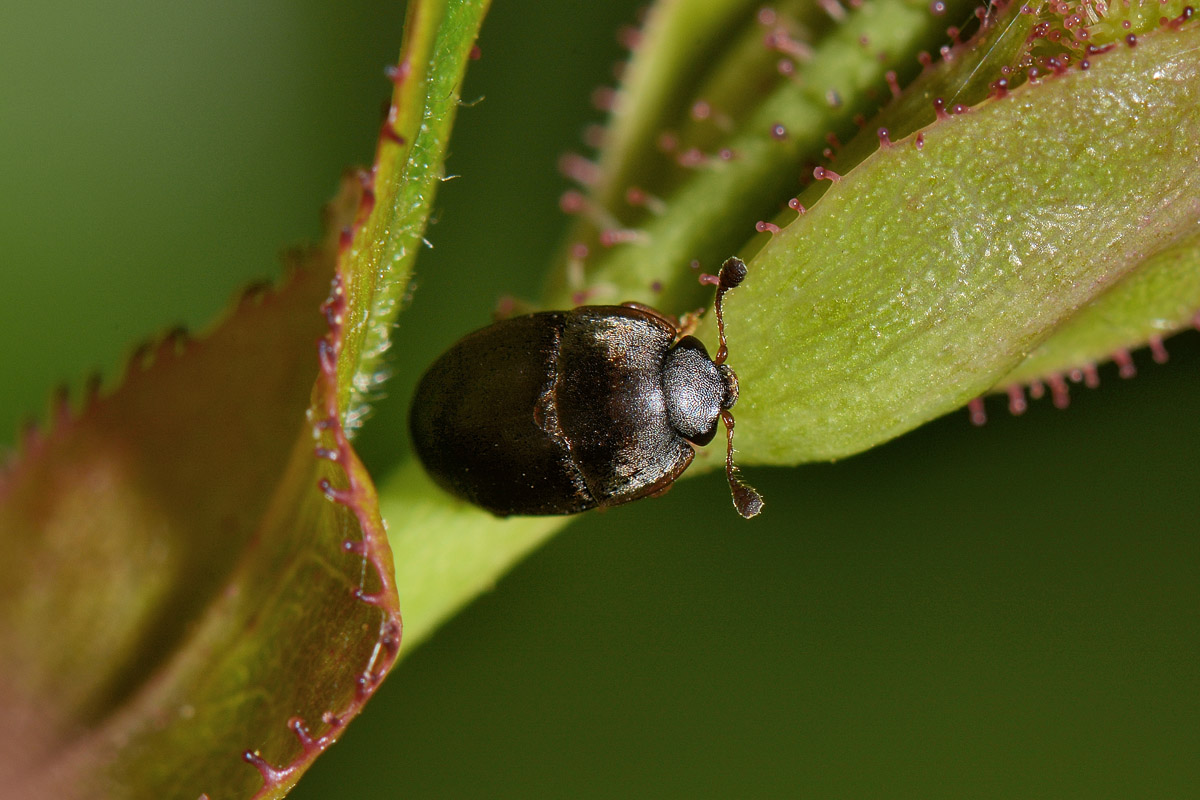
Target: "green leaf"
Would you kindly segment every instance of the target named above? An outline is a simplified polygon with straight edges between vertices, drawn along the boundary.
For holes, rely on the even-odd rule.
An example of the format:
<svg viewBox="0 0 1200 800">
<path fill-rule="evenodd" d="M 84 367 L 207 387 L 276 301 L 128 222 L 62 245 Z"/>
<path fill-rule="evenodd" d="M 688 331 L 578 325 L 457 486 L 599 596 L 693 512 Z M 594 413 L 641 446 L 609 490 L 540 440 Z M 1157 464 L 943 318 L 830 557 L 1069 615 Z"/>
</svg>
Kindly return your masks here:
<svg viewBox="0 0 1200 800">
<path fill-rule="evenodd" d="M 686 265 L 694 258 L 710 270 L 739 249 L 750 262 L 750 277 L 727 297 L 731 363 L 741 378 L 737 441 L 739 462 L 779 464 L 844 457 L 892 438 L 1026 373 L 1081 357 L 1075 325 L 1087 328 L 1091 360 L 1115 342 L 1182 321 L 1194 310 L 1194 251 L 1187 238 L 1197 219 L 1196 154 L 1170 142 L 1194 140 L 1197 130 L 1196 25 L 1146 28 L 1135 46 L 1088 54 L 1080 47 L 1059 75 L 1046 60 L 1069 49 L 1050 45 L 1064 22 L 1051 11 L 1028 14 L 1011 5 L 961 45 L 947 45 L 943 60 L 913 76 L 901 95 L 863 124 L 829 164 L 841 179 L 800 185 L 800 163 L 820 157 L 826 134 L 877 108 L 889 65 L 902 74 L 947 22 L 969 16 L 961 6 L 933 18 L 925 5 L 883 1 L 853 6 L 839 25 L 817 25 L 813 3 L 781 4 L 778 19 L 812 54 L 795 65 L 799 80 L 768 84 L 726 118 L 724 139 L 687 120 L 693 100 L 733 96 L 730 74 L 762 74 L 748 42 L 764 35 L 760 18 L 743 17 L 723 52 L 699 32 L 692 52 L 677 49 L 688 34 L 676 15 L 684 6 L 668 3 L 653 8 L 616 105 L 614 125 L 550 290 L 547 305 L 637 299 L 679 313 L 705 294 Z M 420 638 L 565 521 L 496 519 L 440 494 L 411 460 L 381 482 L 411 638 Z M 704 166 L 680 173 L 654 141 L 662 126 L 688 141 L 712 140 Z M 655 209 L 621 207 L 631 184 L 662 201 Z M 688 476 L 723 463 L 721 447 L 702 449 Z M 637 234 L 628 243 L 597 245 L 614 221 Z M 755 214 L 782 227 L 780 233 L 754 235 Z M 1095 336 L 1098 327 L 1114 333 L 1116 308 L 1131 336 Z M 798 191 L 808 213 L 776 212 Z M 785 120 L 789 139 L 772 137 L 770 121 Z M 880 149 L 879 127 L 888 127 L 893 145 Z M 728 161 L 711 158 L 724 145 L 738 155 Z M 705 319 L 700 335 L 715 341 L 713 320 Z M 1042 73 L 1029 83 L 1026 71 L 1036 64 Z M 844 105 L 825 102 L 832 87 Z"/>
<path fill-rule="evenodd" d="M 433 484 L 420 465 L 410 459 L 380 481 L 380 507 L 388 524 L 389 538 L 395 558 L 396 583 L 400 590 L 405 618 L 405 646 L 409 649 L 429 636 L 438 626 L 472 598 L 491 587 L 516 562 L 569 522 L 570 517 L 517 517 L 500 519 L 474 506 L 455 499 Z"/>
<path fill-rule="evenodd" d="M 754 233 L 755 221 L 772 217 L 798 189 L 803 166 L 820 158 L 829 132 L 846 137 L 855 130 L 854 117 L 878 108 L 877 92 L 889 71 L 913 72 L 918 66 L 915 51 L 942 41 L 945 23 L 918 0 L 878 0 L 841 12 L 845 19 L 833 20 L 815 3 L 785 4 L 773 22 L 753 14 L 725 44 L 748 42 L 724 60 L 704 49 L 705 41 L 691 42 L 693 74 L 670 75 L 672 91 L 683 95 L 668 107 L 684 111 L 661 132 L 687 130 L 694 103 L 741 93 L 737 117 L 718 106 L 722 121 L 706 123 L 729 131 L 702 153 L 687 135 L 665 153 L 643 141 L 638 155 L 600 156 L 601 171 L 552 282 L 548 306 L 569 305 L 585 297 L 591 303 L 639 300 L 677 311 L 689 309 L 703 296 L 688 265 L 697 262 L 712 271 Z M 631 69 L 636 77 L 657 64 L 657 40 L 653 38 L 638 49 Z M 632 186 L 660 200 L 662 209 L 630 208 L 625 191 Z M 613 190 L 603 168 L 615 160 L 619 179 L 630 181 Z M 776 65 L 792 50 L 804 52 L 783 76 Z M 788 36 L 779 53 L 763 46 L 764 36 Z M 642 166 L 641 175 L 626 177 L 626 162 L 645 164 L 657 159 L 659 167 Z M 629 105 L 650 105 L 656 94 L 645 100 L 635 93 Z M 783 24 L 792 8 L 798 9 L 798 22 Z M 682 27 L 672 35 L 684 39 L 690 31 Z M 630 126 L 618 115 L 618 133 Z M 604 238 L 617 233 L 617 247 Z M 763 53 L 771 70 L 763 75 Z M 692 95 L 697 85 L 710 94 Z M 635 92 L 649 81 L 643 79 L 633 86 Z"/>
<path fill-rule="evenodd" d="M 369 389 L 424 229 L 440 177 L 460 84 L 487 2 L 411 3 L 393 103 L 372 171 L 351 177 L 330 218 L 330 237 L 279 290 L 249 292 L 228 320 L 198 342 L 176 334 L 134 358 L 124 383 L 108 396 L 91 395 L 77 413 L 62 398 L 49 431 L 28 433 L 21 454 L 0 471 L 0 706 L 10 722 L 0 734 L 0 773 L 8 789 L 24 797 L 281 797 L 369 699 L 398 655 L 400 627 L 392 562 L 373 484 L 348 441 L 348 428 L 358 417 L 362 393 Z"/>
<path fill-rule="evenodd" d="M 598 250 L 587 271 L 587 302 L 634 299 L 656 301 L 673 293 L 690 303 L 710 294 L 698 286 L 686 261 L 707 247 L 710 260 L 721 259 L 753 233 L 754 210 L 737 209 L 744 192 L 756 194 L 755 208 L 769 209 L 781 202 L 770 193 L 789 181 L 789 169 L 824 147 L 824 126 L 849 123 L 855 112 L 876 106 L 868 90 L 882 80 L 889 66 L 919 68 L 911 49 L 938 41 L 945 23 L 929 15 L 924 3 L 891 1 L 850 11 L 850 23 L 841 27 L 814 3 L 786 3 L 779 6 L 804 20 L 804 36 L 810 33 L 822 43 L 811 61 L 800 66 L 822 82 L 817 90 L 780 79 L 775 69 L 778 55 L 761 48 L 762 36 L 770 30 L 750 4 L 663 3 L 651 9 L 628 72 L 629 84 L 621 89 L 591 203 L 608 207 L 625 193 L 622 175 L 661 171 L 647 165 L 663 158 L 656 141 L 662 126 L 675 126 L 671 114 L 688 116 L 696 87 L 703 87 L 707 97 L 735 94 L 748 69 L 762 71 L 764 51 L 769 74 L 782 83 L 757 104 L 751 94 L 738 131 L 746 143 L 740 157 L 712 171 L 687 171 L 693 182 L 680 184 L 664 214 L 650 221 L 666 232 L 663 240 L 651 235 L 650 246 Z M 510 566 L 568 522 L 568 518 L 515 518 L 503 520 L 454 499 L 435 487 L 411 456 L 380 481 L 380 494 L 396 564 L 396 574 L 404 605 L 407 645 L 420 641 L 469 599 L 491 586 Z M 571 283 L 572 265 L 559 272 L 546 306 L 571 305 L 580 284 Z M 771 124 L 791 101 L 800 105 L 784 117 L 793 128 L 793 138 L 782 145 L 772 135 Z M 567 242 L 595 241 L 601 230 L 588 216 L 580 220 Z M 872 37 L 889 56 L 886 63 L 859 43 L 862 36 Z M 648 289 L 658 277 L 676 287 L 657 295 Z M 831 108 L 825 94 L 834 85 L 845 103 Z M 715 452 L 710 448 L 700 451 L 698 462 L 712 461 Z M 654 184 L 643 175 L 635 183 L 654 191 Z M 722 57 L 722 48 L 741 43 L 732 56 Z M 739 25 L 740 36 L 730 38 L 730 20 Z M 727 244 L 712 245 L 710 234 Z M 689 308 L 666 305 L 673 312 Z"/>
<path fill-rule="evenodd" d="M 373 188 L 364 222 L 356 229 L 345 260 L 346 326 L 344 353 L 338 364 L 341 407 L 347 411 L 352 428 L 363 410 L 364 395 L 381 380 L 378 363 L 389 345 L 390 331 L 401 308 L 415 260 L 421 247 L 435 192 L 443 176 L 446 148 L 458 106 L 463 75 L 490 0 L 426 0 L 410 4 L 405 30 L 404 52 L 394 76 L 396 89 L 373 171 Z M 393 133 L 404 145 L 393 146 Z"/>
<path fill-rule="evenodd" d="M 1200 35 L 1194 25 L 1185 30 L 1162 29 L 1092 60 L 1087 70 L 1076 67 L 942 121 L 870 157 L 829 189 L 816 206 L 773 238 L 751 261 L 752 276 L 729 300 L 729 322 L 743 393 L 739 410 L 739 446 L 748 462 L 785 463 L 842 457 L 873 446 L 958 407 L 994 386 L 1060 327 L 1162 250 L 1184 246 L 1200 215 L 1200 181 L 1195 150 L 1173 144 L 1200 136 L 1200 66 L 1192 56 Z"/>
<path fill-rule="evenodd" d="M 551 303 L 637 299 L 682 312 L 706 296 L 688 266 L 695 259 L 710 270 L 734 251 L 750 259 L 751 276 L 728 300 L 731 360 L 742 378 L 737 444 L 745 463 L 787 463 L 842 456 L 872 446 L 1006 382 L 1030 380 L 1184 323 L 1195 291 L 1196 155 L 1168 143 L 1196 139 L 1196 26 L 1159 26 L 1137 11 L 1138 40 L 1024 85 L 1014 76 L 1005 97 L 987 98 L 999 69 L 1040 63 L 1065 48 L 1029 35 L 1052 11 L 1006 16 L 920 74 L 915 51 L 940 45 L 947 19 L 929 13 L 926 1 L 878 0 L 857 4 L 781 2 L 765 17 L 753 3 L 677 1 L 652 9 L 594 184 L 547 295 Z M 398 632 L 393 585 L 404 600 L 409 647 L 567 520 L 499 520 L 441 494 L 410 458 L 374 486 L 349 443 L 382 370 L 379 364 L 423 237 L 466 62 L 487 2 L 412 2 L 393 106 L 372 171 L 354 180 L 366 193 L 342 205 L 352 219 L 293 283 L 250 303 L 203 343 L 168 343 L 120 389 L 28 439 L 23 458 L 0 477 L 0 538 L 11 558 L 0 566 L 0 706 L 12 720 L 0 757 L 21 766 L 15 785 L 24 795 L 281 796 L 369 696 L 394 659 Z M 817 163 L 831 167 L 841 180 L 801 185 Z M 931 100 L 963 103 L 966 112 L 938 119 Z M 887 77 L 893 70 L 906 93 L 890 104 Z M 755 236 L 754 222 L 774 218 L 782 231 Z M 808 213 L 778 212 L 800 191 Z M 875 128 L 887 123 L 894 145 L 880 150 Z M 317 315 L 337 258 L 335 291 Z M 780 40 L 796 57 L 779 72 Z M 969 18 L 967 6 L 950 4 L 949 19 Z M 239 761 L 248 748 L 264 779 Z"/>
<path fill-rule="evenodd" d="M 657 141 L 662 130 L 685 112 L 690 93 L 680 89 L 694 80 L 702 65 L 698 63 L 707 53 L 721 50 L 731 25 L 744 24 L 744 18 L 759 5 L 748 0 L 670 0 L 650 6 L 645 24 L 634 36 L 636 55 L 629 67 L 615 103 L 613 116 L 605 136 L 605 146 L 599 166 L 599 181 L 592 189 L 593 198 L 608 208 L 620 203 L 624 190 L 657 160 Z"/>
<path fill-rule="evenodd" d="M 22 458 L 7 469 L 0 492 L 0 524 L 6 557 L 0 565 L 0 658 L 6 714 L 26 722 L 0 749 L 21 796 L 158 797 L 253 794 L 262 780 L 240 757 L 240 751 L 257 747 L 283 760 L 292 746 L 285 722 L 296 713 L 316 724 L 325 710 L 341 710 L 374 645 L 382 614 L 352 597 L 360 582 L 359 560 L 341 552 L 340 537 L 358 535 L 316 489 L 318 469 L 305 416 L 316 368 L 313 345 L 325 327 L 316 309 L 328 290 L 333 258 L 323 252 L 277 291 L 249 293 L 226 323 L 198 342 L 173 336 L 134 360 L 122 385 L 108 397 L 90 397 L 77 415 L 61 400 L 50 432 L 27 434 Z M 369 636 L 347 635 L 360 625 L 370 625 Z M 328 636 L 344 640 L 330 649 Z"/>
<path fill-rule="evenodd" d="M 1192 235 L 1170 245 L 1145 259 L 1135 270 L 1077 312 L 1002 380 L 1008 385 L 1044 380 L 1069 370 L 1087 368 L 1118 353 L 1173 334 L 1195 322 L 1200 303 L 1200 236 Z"/>
</svg>

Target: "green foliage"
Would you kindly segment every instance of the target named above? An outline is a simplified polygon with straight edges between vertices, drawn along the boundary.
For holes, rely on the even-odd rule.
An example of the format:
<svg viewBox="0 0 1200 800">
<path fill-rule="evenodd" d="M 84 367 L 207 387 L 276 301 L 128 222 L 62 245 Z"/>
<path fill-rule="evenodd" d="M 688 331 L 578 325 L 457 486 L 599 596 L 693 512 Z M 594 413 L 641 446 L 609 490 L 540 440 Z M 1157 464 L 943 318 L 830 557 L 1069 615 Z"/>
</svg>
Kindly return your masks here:
<svg viewBox="0 0 1200 800">
<path fill-rule="evenodd" d="M 853 7 L 781 1 L 766 18 L 757 3 L 663 1 L 649 11 L 579 218 L 551 272 L 545 305 L 635 299 L 678 313 L 705 301 L 690 262 L 711 271 L 734 251 L 748 258 L 751 277 L 728 298 L 731 362 L 742 378 L 737 447 L 743 464 L 788 464 L 841 457 L 870 448 L 996 388 L 1056 376 L 1182 328 L 1200 303 L 1196 264 L 1197 154 L 1170 142 L 1200 135 L 1196 23 L 1160 24 L 1178 4 L 1126 7 L 1112 19 L 1090 20 L 1091 53 L 1062 39 L 1079 28 L 1065 9 L 1003 9 L 920 74 L 915 52 L 942 44 L 947 19 L 971 18 L 966 3 L 932 15 L 926 2 L 871 0 Z M 381 138 L 365 202 L 351 192 L 335 215 L 334 235 L 293 281 L 249 302 L 200 343 L 170 339 L 117 389 L 27 439 L 21 458 L 0 477 L 0 630 L 1 708 L 27 724 L 26 743 L 0 741 L 0 759 L 52 753 L 28 778 L 27 797 L 83 790 L 117 797 L 247 796 L 260 780 L 236 755 L 245 748 L 262 751 L 266 796 L 281 796 L 368 697 L 394 657 L 394 581 L 405 610 L 405 645 L 411 648 L 566 520 L 498 520 L 442 495 L 402 448 L 377 470 L 379 493 L 338 426 L 354 433 L 374 398 L 438 187 L 465 66 L 488 3 L 433 0 L 411 4 L 387 135 Z M 341 291 L 326 323 L 316 312 L 336 262 Z M 62 769 L 57 753 L 80 729 L 91 734 Z M 322 335 L 332 349 L 321 376 L 312 343 Z M 316 742 L 297 741 L 286 722 L 303 719 Z M 807 182 L 816 163 L 828 166 L 838 180 Z M 362 537 L 370 547 L 361 559 L 342 544 Z M 690 473 L 722 460 L 706 450 Z M 755 235 L 758 220 L 772 220 L 779 232 Z M 905 92 L 889 103 L 889 72 Z M 784 210 L 797 193 L 807 213 Z M 335 459 L 314 459 L 314 441 Z"/>
<path fill-rule="evenodd" d="M 397 656 L 401 631 L 391 558 L 372 480 L 350 447 L 343 421 L 354 419 L 355 393 L 372 371 L 427 222 L 462 78 L 487 3 L 431 2 L 412 5 L 392 113 L 382 136 L 373 175 L 352 176 L 328 215 L 326 243 L 301 257 L 280 289 L 250 291 L 227 320 L 199 343 L 176 334 L 134 359 L 124 383 L 109 396 L 90 395 L 77 413 L 63 397 L 46 431 L 29 432 L 18 457 L 0 473 L 0 523 L 6 554 L 0 574 L 0 667 L 5 677 L 0 708 L 22 726 L 5 728 L 0 750 L 7 785 L 25 797 L 281 797 L 369 699 Z M 86 730 L 86 745 L 63 753 Z"/>
<path fill-rule="evenodd" d="M 730 325 L 737 325 L 738 341 L 764 342 L 740 355 L 736 365 L 745 384 L 741 446 L 744 460 L 777 463 L 844 457 L 891 438 L 990 390 L 1081 309 L 1100 299 L 1123 310 L 1135 302 L 1147 329 L 1159 314 L 1138 276 L 1149 258 L 1167 249 L 1193 254 L 1200 172 L 1196 152 L 1164 141 L 1161 131 L 1177 131 L 1186 141 L 1200 135 L 1200 68 L 1190 54 L 1200 37 L 1193 31 L 1147 34 L 1137 46 L 1108 53 L 1086 70 L 1075 69 L 978 105 L 878 151 L 835 183 L 813 207 L 760 250 L 751 264 L 761 273 L 730 301 Z M 1075 345 L 1088 356 L 1076 362 L 1055 361 L 1046 353 L 1066 346 L 1048 343 L 1040 370 L 1057 373 L 1092 361 L 1118 348 L 1143 344 L 1145 331 L 1117 343 L 1109 321 L 1092 311 L 1096 346 Z M 1200 302 L 1195 290 L 1180 296 L 1183 281 L 1173 279 L 1155 293 L 1173 298 L 1171 326 L 1185 325 Z M 1099 137 L 1105 142 L 1102 154 L 1090 154 Z M 1073 337 L 1089 336 L 1075 321 Z"/>
<path fill-rule="evenodd" d="M 1003 10 L 940 65 L 919 76 L 906 94 L 877 113 L 831 164 L 842 180 L 812 183 L 800 196 L 808 213 L 782 212 L 779 235 L 754 237 L 754 221 L 785 205 L 800 164 L 825 148 L 822 132 L 879 107 L 877 88 L 889 66 L 915 63 L 910 51 L 934 39 L 945 23 L 914 4 L 883 2 L 853 9 L 842 24 L 816 26 L 811 53 L 786 80 L 776 75 L 756 102 L 743 101 L 741 116 L 725 121 L 701 168 L 679 169 L 674 156 L 686 150 L 697 87 L 721 87 L 729 74 L 754 74 L 750 52 L 732 47 L 726 59 L 712 57 L 713 48 L 730 41 L 728 17 L 685 14 L 680 3 L 652 10 L 629 70 L 628 94 L 617 95 L 613 134 L 552 282 L 546 306 L 569 304 L 576 292 L 595 302 L 637 298 L 680 312 L 702 295 L 688 262 L 695 258 L 712 271 L 732 249 L 749 255 L 751 277 L 728 298 L 731 362 L 743 380 L 737 444 L 739 462 L 782 464 L 841 457 L 872 447 L 1008 382 L 1082 367 L 1114 349 L 1140 346 L 1149 332 L 1186 326 L 1197 303 L 1174 293 L 1192 274 L 1178 253 L 1195 218 L 1195 152 L 1165 144 L 1161 130 L 1195 130 L 1199 81 L 1187 57 L 1196 29 L 1154 28 L 1133 48 L 1124 45 L 1027 84 L 1024 69 L 1062 53 L 1031 34 L 1037 24 L 1062 17 Z M 399 466 L 383 490 L 398 567 L 414 588 L 406 619 L 423 634 L 561 524 L 553 520 L 494 520 L 474 509 L 448 504 L 411 463 Z M 1155 305 L 1134 283 L 1151 255 L 1166 247 L 1181 265 L 1172 281 L 1141 279 L 1160 287 Z M 665 203 L 657 213 L 627 204 L 619 177 L 632 169 L 641 176 L 629 182 Z M 1085 325 L 1093 303 L 1116 304 L 1137 320 L 1118 333 L 1107 318 Z M 745 39 L 761 41 L 764 25 L 753 9 L 730 6 L 724 12 L 746 28 Z M 600 239 L 615 224 L 637 231 L 632 241 L 606 247 Z M 692 474 L 722 462 L 712 446 L 699 453 Z M 672 154 L 660 153 L 658 129 L 681 132 Z M 420 535 L 437 518 L 440 543 L 432 546 Z M 893 147 L 880 149 L 877 128 L 894 131 Z M 654 126 L 627 118 L 640 108 L 654 118 Z M 957 112 L 939 120 L 933 99 Z M 1160 92 L 1153 103 L 1142 100 L 1146 84 Z M 781 119 L 789 135 L 781 141 L 771 130 Z M 993 84 L 1007 75 L 1007 93 L 999 98 Z M 1104 131 L 1108 145 L 1096 153 L 1097 131 Z M 727 160 L 711 155 L 724 147 L 734 155 Z M 1125 179 L 1136 163 L 1137 186 Z M 711 319 L 701 329 L 714 339 Z M 1168 297 L 1172 316 L 1160 315 Z M 1120 114 L 1133 103 L 1141 113 Z"/>
</svg>

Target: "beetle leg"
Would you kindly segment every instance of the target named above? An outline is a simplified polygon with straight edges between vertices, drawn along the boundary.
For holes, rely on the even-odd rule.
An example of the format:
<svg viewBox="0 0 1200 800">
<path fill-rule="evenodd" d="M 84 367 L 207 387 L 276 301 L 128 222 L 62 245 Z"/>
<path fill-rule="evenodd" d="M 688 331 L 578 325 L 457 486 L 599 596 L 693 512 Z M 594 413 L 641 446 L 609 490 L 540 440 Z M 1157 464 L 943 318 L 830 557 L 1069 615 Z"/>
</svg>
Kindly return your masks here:
<svg viewBox="0 0 1200 800">
<path fill-rule="evenodd" d="M 675 317 L 665 314 L 657 309 L 638 302 L 631 301 L 622 303 L 621 306 L 634 309 L 649 314 L 666 322 L 677 330 L 681 329 L 680 321 Z"/>
<path fill-rule="evenodd" d="M 646 495 L 646 497 L 655 498 L 665 495 L 674 486 L 674 479 L 665 483 L 665 485 Z"/>
<path fill-rule="evenodd" d="M 703 307 L 694 311 L 685 313 L 680 318 L 678 328 L 678 334 L 679 338 L 686 336 L 693 335 L 705 310 Z"/>
</svg>

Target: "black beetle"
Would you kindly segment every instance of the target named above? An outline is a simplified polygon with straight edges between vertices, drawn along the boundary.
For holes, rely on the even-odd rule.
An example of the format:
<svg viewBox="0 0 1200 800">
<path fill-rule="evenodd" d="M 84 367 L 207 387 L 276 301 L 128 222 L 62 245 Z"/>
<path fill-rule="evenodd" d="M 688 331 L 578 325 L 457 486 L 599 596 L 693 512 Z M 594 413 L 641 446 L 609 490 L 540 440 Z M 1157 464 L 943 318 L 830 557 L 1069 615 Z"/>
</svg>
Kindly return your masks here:
<svg viewBox="0 0 1200 800">
<path fill-rule="evenodd" d="M 746 277 L 745 263 L 730 257 L 719 272 L 715 304 L 720 342 L 716 360 L 710 360 L 702 343 L 671 318 L 635 302 L 619 306 L 582 306 L 569 311 L 537 313 L 503 320 L 461 338 L 426 371 L 417 388 L 408 421 L 416 452 L 431 476 L 447 490 L 500 516 L 562 514 L 612 506 L 666 492 L 694 458 L 693 444 L 704 445 L 713 440 L 719 416 L 728 430 L 726 469 L 737 511 L 747 519 L 762 511 L 762 497 L 738 479 L 732 462 L 734 420 L 729 410 L 739 398 L 737 376 L 724 362 L 727 354 L 722 311 L 722 296 Z"/>
</svg>

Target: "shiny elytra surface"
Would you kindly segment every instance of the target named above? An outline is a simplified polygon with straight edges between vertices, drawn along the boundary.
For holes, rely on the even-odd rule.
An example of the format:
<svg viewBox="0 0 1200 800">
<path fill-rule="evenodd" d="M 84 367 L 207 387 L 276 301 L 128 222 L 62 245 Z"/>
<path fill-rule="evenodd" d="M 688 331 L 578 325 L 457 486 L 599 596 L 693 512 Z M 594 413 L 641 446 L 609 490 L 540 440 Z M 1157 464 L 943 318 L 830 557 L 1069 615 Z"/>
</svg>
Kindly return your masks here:
<svg viewBox="0 0 1200 800">
<path fill-rule="evenodd" d="M 420 380 L 409 417 L 415 449 L 431 476 L 448 491 L 500 515 L 573 513 L 595 507 L 617 505 L 664 490 L 690 463 L 694 450 L 669 424 L 662 382 L 663 362 L 677 335 L 669 321 L 641 309 L 618 306 L 593 306 L 565 312 L 545 312 L 502 321 L 464 337 L 437 360 Z"/>
</svg>

